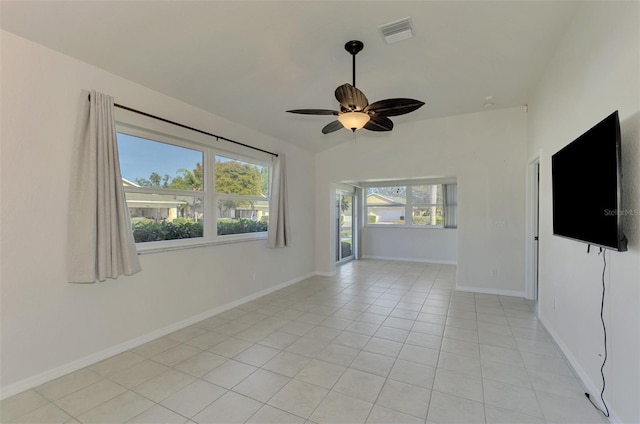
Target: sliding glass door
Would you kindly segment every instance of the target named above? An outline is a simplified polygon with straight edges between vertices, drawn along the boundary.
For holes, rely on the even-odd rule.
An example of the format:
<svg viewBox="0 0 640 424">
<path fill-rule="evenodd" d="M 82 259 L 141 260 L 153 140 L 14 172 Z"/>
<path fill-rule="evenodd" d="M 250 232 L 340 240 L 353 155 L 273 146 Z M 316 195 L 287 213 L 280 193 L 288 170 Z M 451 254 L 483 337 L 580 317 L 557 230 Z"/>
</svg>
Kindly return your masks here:
<svg viewBox="0 0 640 424">
<path fill-rule="evenodd" d="M 336 190 L 336 220 L 335 224 L 336 234 L 336 262 L 341 262 L 353 259 L 354 255 L 354 230 L 353 226 L 354 222 L 353 193 L 341 190 Z"/>
</svg>

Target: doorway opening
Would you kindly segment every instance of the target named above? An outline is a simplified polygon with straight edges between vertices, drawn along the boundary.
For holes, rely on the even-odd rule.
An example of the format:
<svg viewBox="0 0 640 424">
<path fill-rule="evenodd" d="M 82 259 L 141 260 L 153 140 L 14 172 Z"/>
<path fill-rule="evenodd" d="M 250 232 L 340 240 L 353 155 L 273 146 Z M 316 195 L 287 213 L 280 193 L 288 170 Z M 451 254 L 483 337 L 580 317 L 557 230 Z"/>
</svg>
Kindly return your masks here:
<svg viewBox="0 0 640 424">
<path fill-rule="evenodd" d="M 537 313 L 539 266 L 539 195 L 540 173 L 540 159 L 538 154 L 534 159 L 529 162 L 527 173 L 527 213 L 526 264 L 527 271 L 526 276 L 526 293 L 528 298 L 536 302 L 535 308 Z"/>
</svg>

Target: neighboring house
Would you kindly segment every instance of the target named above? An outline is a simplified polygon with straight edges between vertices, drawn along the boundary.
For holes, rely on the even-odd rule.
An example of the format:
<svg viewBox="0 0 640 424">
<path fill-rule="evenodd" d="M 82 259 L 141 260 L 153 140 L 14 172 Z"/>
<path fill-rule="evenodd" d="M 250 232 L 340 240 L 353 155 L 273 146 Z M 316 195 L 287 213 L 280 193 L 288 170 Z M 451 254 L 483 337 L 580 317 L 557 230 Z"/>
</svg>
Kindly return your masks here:
<svg viewBox="0 0 640 424">
<path fill-rule="evenodd" d="M 406 211 L 405 207 L 406 203 L 405 199 L 397 197 L 385 196 L 378 193 L 372 193 L 367 196 L 366 202 L 368 215 L 376 215 L 377 217 L 376 223 L 391 223 L 404 220 Z"/>
<path fill-rule="evenodd" d="M 186 209 L 189 208 L 189 199 L 173 195 L 127 192 L 126 199 L 129 212 L 131 218 L 148 218 L 156 220 L 165 220 L 170 222 L 179 217 L 186 211 L 190 218 L 194 218 L 194 213 Z M 123 186 L 139 188 L 139 185 L 122 177 Z M 198 218 L 201 218 L 201 213 L 195 213 Z"/>
<path fill-rule="evenodd" d="M 201 205 L 192 206 L 193 197 L 170 194 L 150 193 L 127 191 L 126 197 L 130 218 L 149 218 L 157 221 L 164 220 L 170 222 L 177 218 L 186 218 L 198 221 L 204 218 Z M 219 218 L 244 218 L 258 220 L 268 217 L 268 202 L 264 201 L 249 202 L 243 201 L 238 202 L 230 201 L 221 208 L 219 206 Z M 145 188 L 122 177 L 123 187 L 128 188 Z M 233 207 L 239 202 L 239 207 Z"/>
<path fill-rule="evenodd" d="M 252 219 L 258 221 L 269 216 L 269 204 L 268 200 L 253 200 L 251 201 L 245 200 L 219 199 L 217 203 L 218 205 L 218 218 L 223 218 L 240 219 L 238 218 Z"/>
<path fill-rule="evenodd" d="M 264 202 L 264 206 L 261 201 L 260 203 L 255 203 L 252 207 L 246 208 L 233 208 L 229 209 L 225 215 L 225 217 L 236 218 L 244 218 L 258 220 L 262 219 L 264 217 L 268 217 L 268 203 Z"/>
</svg>

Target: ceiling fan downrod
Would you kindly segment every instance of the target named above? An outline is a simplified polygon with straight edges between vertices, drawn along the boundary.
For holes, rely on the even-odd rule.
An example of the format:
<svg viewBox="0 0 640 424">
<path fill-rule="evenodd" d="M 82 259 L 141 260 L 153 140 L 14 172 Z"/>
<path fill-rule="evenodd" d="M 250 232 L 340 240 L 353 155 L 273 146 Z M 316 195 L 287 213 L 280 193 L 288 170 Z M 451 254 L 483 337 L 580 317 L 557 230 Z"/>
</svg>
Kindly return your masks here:
<svg viewBox="0 0 640 424">
<path fill-rule="evenodd" d="M 361 41 L 353 40 L 346 43 L 344 47 L 346 51 L 352 55 L 352 64 L 353 72 L 352 70 L 353 82 L 353 87 L 356 87 L 356 55 L 363 49 L 364 45 Z"/>
</svg>

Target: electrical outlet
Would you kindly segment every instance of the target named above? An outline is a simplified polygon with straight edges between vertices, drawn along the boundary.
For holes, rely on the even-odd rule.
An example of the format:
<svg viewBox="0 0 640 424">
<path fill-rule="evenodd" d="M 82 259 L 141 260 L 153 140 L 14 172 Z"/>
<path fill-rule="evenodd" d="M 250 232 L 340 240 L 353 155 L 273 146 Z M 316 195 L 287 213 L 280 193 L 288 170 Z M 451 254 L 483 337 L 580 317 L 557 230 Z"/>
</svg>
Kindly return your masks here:
<svg viewBox="0 0 640 424">
<path fill-rule="evenodd" d="M 256 274 L 254 271 L 252 278 L 253 281 L 257 280 L 256 279 Z"/>
<path fill-rule="evenodd" d="M 490 277 L 495 277 L 493 278 L 497 277 L 498 272 L 497 268 L 491 268 L 490 271 Z"/>
</svg>

